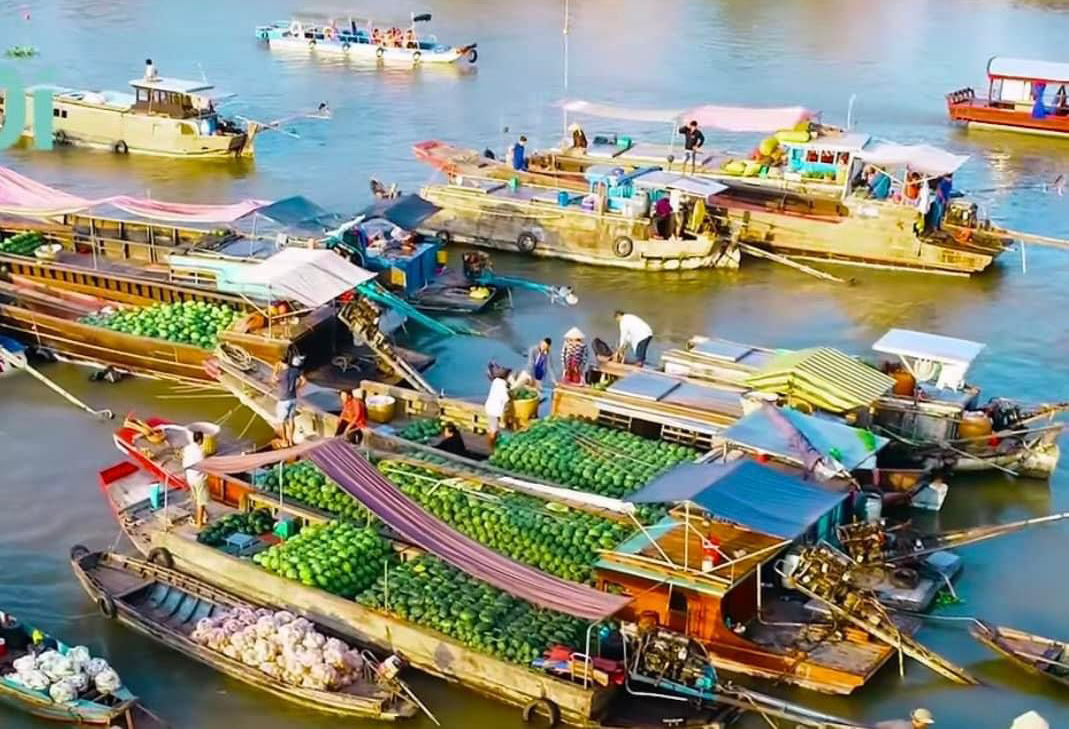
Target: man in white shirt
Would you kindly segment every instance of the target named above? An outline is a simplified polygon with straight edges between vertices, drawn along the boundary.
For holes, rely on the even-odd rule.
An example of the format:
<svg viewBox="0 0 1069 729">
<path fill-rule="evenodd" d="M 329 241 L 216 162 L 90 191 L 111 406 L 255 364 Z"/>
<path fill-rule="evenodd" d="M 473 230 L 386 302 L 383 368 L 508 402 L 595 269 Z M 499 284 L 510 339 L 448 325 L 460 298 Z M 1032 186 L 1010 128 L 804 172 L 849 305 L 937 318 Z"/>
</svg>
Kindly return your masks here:
<svg viewBox="0 0 1069 729">
<path fill-rule="evenodd" d="M 146 59 L 145 66 L 144 81 L 155 81 L 159 79 L 158 73 L 152 59 Z"/>
<path fill-rule="evenodd" d="M 205 474 L 193 467 L 205 458 L 203 447 L 203 433 L 199 431 L 193 431 L 191 442 L 182 448 L 182 466 L 184 470 L 185 479 L 194 503 L 194 519 L 197 527 L 203 527 L 206 521 L 209 495 Z"/>
<path fill-rule="evenodd" d="M 633 349 L 637 366 L 645 366 L 647 351 L 653 335 L 651 327 L 643 320 L 637 316 L 617 309 L 615 316 L 620 328 L 619 343 L 617 349 L 617 355 L 622 361 L 626 351 L 629 346 Z"/>
<path fill-rule="evenodd" d="M 494 447 L 505 411 L 510 400 L 508 378 L 511 373 L 509 369 L 499 369 L 491 373 L 491 387 L 484 407 L 488 420 L 488 436 L 490 448 Z"/>
</svg>

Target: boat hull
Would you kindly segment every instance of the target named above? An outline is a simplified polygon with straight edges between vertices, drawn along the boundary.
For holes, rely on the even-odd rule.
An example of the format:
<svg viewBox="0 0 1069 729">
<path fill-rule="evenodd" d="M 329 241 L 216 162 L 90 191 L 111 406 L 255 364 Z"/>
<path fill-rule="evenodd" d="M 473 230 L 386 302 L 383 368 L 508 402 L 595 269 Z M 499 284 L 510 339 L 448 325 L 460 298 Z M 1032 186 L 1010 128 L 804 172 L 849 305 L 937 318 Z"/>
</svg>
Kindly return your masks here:
<svg viewBox="0 0 1069 729">
<path fill-rule="evenodd" d="M 1033 118 L 1030 105 L 1026 108 L 1003 108 L 992 106 L 989 100 L 982 98 L 974 98 L 963 92 L 956 92 L 947 96 L 948 114 L 952 121 L 963 123 L 969 127 L 1069 139 L 1069 115 L 1049 114 L 1041 119 Z"/>
<path fill-rule="evenodd" d="M 990 649 L 1031 673 L 1042 676 L 1069 687 L 1069 668 L 1065 664 L 1068 645 L 1062 642 L 999 626 L 992 626 L 982 622 L 970 627 L 970 633 L 975 639 Z M 1057 658 L 1048 658 L 1047 651 L 1057 652 Z M 1048 669 L 1059 668 L 1059 673 Z M 1053 665 L 1049 660 L 1057 661 Z"/>
<path fill-rule="evenodd" d="M 452 64 L 462 61 L 474 64 L 477 58 L 474 45 L 455 47 L 437 45 L 433 47 L 409 48 L 391 47 L 353 40 L 295 37 L 289 34 L 288 30 L 278 27 L 267 26 L 256 29 L 256 37 L 273 49 L 307 52 L 312 55 L 329 55 L 388 64 L 416 66 L 423 64 Z"/>
</svg>

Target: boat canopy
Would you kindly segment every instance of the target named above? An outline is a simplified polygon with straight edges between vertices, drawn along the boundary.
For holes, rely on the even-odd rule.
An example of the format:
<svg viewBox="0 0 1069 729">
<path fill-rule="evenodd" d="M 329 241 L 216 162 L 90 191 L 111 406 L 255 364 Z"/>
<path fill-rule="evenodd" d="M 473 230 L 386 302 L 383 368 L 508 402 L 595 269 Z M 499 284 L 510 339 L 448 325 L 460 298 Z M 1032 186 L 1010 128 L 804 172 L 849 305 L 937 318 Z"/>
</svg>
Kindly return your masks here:
<svg viewBox="0 0 1069 729">
<path fill-rule="evenodd" d="M 441 210 L 440 207 L 416 194 L 406 194 L 396 198 L 379 200 L 363 210 L 358 217 L 368 220 L 376 218 L 382 218 L 407 231 L 414 231 L 426 220 Z"/>
<path fill-rule="evenodd" d="M 149 89 L 180 94 L 196 94 L 202 96 L 206 96 L 205 92 L 212 90 L 214 86 L 204 81 L 196 81 L 165 77 L 158 77 L 154 79 L 146 79 L 142 77 L 128 82 L 133 87 Z"/>
<path fill-rule="evenodd" d="M 375 278 L 376 274 L 356 266 L 329 250 L 290 247 L 284 249 L 262 262 L 244 265 L 230 276 L 230 284 L 261 289 L 264 293 L 258 297 L 266 300 L 285 299 L 296 301 L 310 308 L 325 304 L 357 286 Z"/>
<path fill-rule="evenodd" d="M 831 348 L 811 348 L 779 354 L 760 370 L 746 379 L 746 383 L 755 390 L 783 395 L 828 412 L 839 413 L 870 405 L 891 390 L 895 379 L 838 350 Z"/>
<path fill-rule="evenodd" d="M 840 134 L 829 134 L 816 136 L 807 142 L 782 142 L 783 146 L 815 149 L 825 151 L 858 153 L 870 142 L 870 135 L 856 132 L 847 132 Z"/>
<path fill-rule="evenodd" d="M 961 388 L 968 370 L 985 345 L 977 342 L 934 334 L 901 329 L 891 329 L 873 345 L 873 351 L 900 356 L 917 380 L 922 382 L 936 380 L 938 386 L 956 390 Z"/>
<path fill-rule="evenodd" d="M 866 430 L 852 427 L 829 419 L 808 415 L 790 408 L 781 408 L 772 410 L 786 420 L 823 457 L 833 458 L 847 471 L 876 468 L 876 454 L 885 447 L 889 441 Z M 794 439 L 773 421 L 773 414 L 763 407 L 746 415 L 721 433 L 724 440 L 784 459 L 805 462 Z"/>
<path fill-rule="evenodd" d="M 833 490 L 762 465 L 748 458 L 728 463 L 683 463 L 664 473 L 629 498 L 633 503 L 691 502 L 717 518 L 735 523 L 749 530 L 792 541 L 803 535 L 823 517 L 841 504 L 849 496 L 849 491 Z"/>
<path fill-rule="evenodd" d="M 296 235 L 322 237 L 331 229 L 343 221 L 343 216 L 329 211 L 303 196 L 291 196 L 256 210 L 256 215 L 267 219 L 281 226 L 284 232 Z"/>
<path fill-rule="evenodd" d="M 1031 81 L 1040 81 L 1050 83 L 1069 83 L 1069 63 L 1003 57 L 995 56 L 989 60 L 987 68 L 988 76 L 994 79 L 1004 78 Z"/>
<path fill-rule="evenodd" d="M 819 112 L 814 112 L 802 107 L 790 107 L 768 108 L 704 105 L 690 108 L 654 109 L 596 103 L 582 100 L 566 100 L 560 104 L 566 112 L 591 116 L 640 122 L 666 123 L 687 122 L 694 119 L 702 126 L 727 132 L 769 133 L 792 128 L 799 123 L 819 118 Z"/>
<path fill-rule="evenodd" d="M 718 194 L 728 189 L 728 187 L 707 178 L 680 175 L 659 170 L 650 170 L 634 177 L 632 183 L 636 189 L 655 190 L 678 190 L 684 193 L 698 197 L 705 198 Z"/>
<path fill-rule="evenodd" d="M 884 166 L 899 166 L 904 165 L 915 171 L 931 177 L 938 177 L 954 173 L 968 160 L 968 156 L 953 154 L 939 148 L 928 145 L 906 145 L 887 142 L 877 142 L 861 150 L 859 157 L 864 161 L 872 164 Z"/>
</svg>

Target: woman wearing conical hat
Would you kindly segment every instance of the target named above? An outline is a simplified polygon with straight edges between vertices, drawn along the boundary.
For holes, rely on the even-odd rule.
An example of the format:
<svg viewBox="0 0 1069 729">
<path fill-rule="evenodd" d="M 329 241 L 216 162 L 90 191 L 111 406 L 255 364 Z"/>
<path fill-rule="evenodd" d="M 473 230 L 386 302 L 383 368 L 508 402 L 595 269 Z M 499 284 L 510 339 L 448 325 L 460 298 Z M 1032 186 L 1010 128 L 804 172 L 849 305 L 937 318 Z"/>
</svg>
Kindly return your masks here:
<svg viewBox="0 0 1069 729">
<path fill-rule="evenodd" d="M 583 333 L 576 327 L 572 327 L 564 336 L 561 356 L 562 362 L 563 382 L 570 384 L 582 384 L 588 358 L 589 350 Z"/>
</svg>

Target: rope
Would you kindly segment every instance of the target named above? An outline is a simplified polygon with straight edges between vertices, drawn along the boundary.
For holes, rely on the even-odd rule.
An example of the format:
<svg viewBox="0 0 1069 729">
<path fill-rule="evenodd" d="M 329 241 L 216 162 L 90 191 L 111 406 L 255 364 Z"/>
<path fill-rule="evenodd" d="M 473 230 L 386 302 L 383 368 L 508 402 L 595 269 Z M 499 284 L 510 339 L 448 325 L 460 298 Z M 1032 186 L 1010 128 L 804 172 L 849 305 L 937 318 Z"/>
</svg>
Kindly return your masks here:
<svg viewBox="0 0 1069 729">
<path fill-rule="evenodd" d="M 248 372 L 254 369 L 255 365 L 252 357 L 243 347 L 226 342 L 224 342 L 219 345 L 217 352 L 221 359 L 243 372 Z"/>
</svg>

